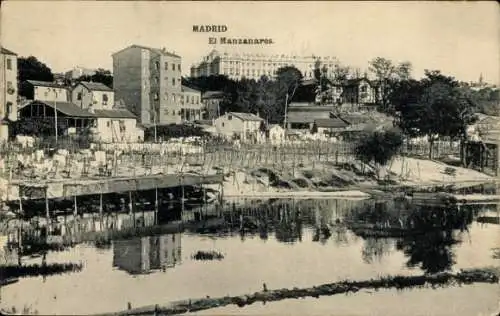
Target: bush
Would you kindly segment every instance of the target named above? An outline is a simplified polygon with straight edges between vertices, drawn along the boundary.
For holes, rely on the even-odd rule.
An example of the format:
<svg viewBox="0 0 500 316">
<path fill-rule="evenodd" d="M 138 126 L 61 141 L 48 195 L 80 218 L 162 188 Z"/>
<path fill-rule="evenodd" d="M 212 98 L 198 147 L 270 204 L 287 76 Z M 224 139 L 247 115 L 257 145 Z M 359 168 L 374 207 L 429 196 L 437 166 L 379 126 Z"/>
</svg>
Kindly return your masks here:
<svg viewBox="0 0 500 316">
<path fill-rule="evenodd" d="M 401 132 L 398 130 L 394 129 L 388 131 L 376 132 L 366 135 L 359 141 L 355 149 L 355 154 L 357 159 L 366 164 L 371 165 L 376 169 L 378 179 L 380 168 L 386 165 L 398 152 L 403 142 L 403 138 Z"/>
</svg>

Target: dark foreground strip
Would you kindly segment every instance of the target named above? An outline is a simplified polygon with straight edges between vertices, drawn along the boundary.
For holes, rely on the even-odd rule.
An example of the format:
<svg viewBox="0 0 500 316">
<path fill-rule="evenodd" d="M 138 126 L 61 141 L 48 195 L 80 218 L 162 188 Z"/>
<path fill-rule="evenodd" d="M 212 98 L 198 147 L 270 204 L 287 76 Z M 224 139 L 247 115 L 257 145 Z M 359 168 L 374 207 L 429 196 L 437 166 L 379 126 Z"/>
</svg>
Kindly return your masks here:
<svg viewBox="0 0 500 316">
<path fill-rule="evenodd" d="M 477 283 L 498 283 L 500 272 L 498 269 L 493 268 L 491 269 L 476 269 L 464 270 L 454 274 L 450 273 L 441 273 L 433 275 L 385 277 L 378 279 L 373 279 L 365 281 L 345 281 L 301 289 L 297 288 L 273 290 L 258 292 L 249 295 L 235 296 L 231 297 L 195 299 L 172 303 L 162 306 L 158 305 L 141 307 L 115 313 L 101 315 L 105 316 L 130 315 L 173 315 L 210 309 L 234 304 L 240 307 L 258 302 L 267 302 L 285 300 L 283 299 L 328 296 L 337 294 L 354 293 L 362 289 L 376 289 L 395 288 L 399 290 L 407 288 L 420 288 L 426 286 L 436 287 Z"/>
</svg>

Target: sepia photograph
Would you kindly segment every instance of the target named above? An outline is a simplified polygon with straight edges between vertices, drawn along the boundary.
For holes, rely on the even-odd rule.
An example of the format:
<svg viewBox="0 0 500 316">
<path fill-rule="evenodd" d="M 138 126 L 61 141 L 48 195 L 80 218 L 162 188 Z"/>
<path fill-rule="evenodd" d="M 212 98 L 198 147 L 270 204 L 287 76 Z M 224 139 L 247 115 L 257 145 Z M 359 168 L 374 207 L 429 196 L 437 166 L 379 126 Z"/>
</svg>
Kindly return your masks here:
<svg viewBox="0 0 500 316">
<path fill-rule="evenodd" d="M 0 315 L 50 315 L 157 316 L 161 315 L 328 316 L 500 316 L 500 8 L 495 1 L 42 1 L 5 0 L 0 2 Z"/>
</svg>

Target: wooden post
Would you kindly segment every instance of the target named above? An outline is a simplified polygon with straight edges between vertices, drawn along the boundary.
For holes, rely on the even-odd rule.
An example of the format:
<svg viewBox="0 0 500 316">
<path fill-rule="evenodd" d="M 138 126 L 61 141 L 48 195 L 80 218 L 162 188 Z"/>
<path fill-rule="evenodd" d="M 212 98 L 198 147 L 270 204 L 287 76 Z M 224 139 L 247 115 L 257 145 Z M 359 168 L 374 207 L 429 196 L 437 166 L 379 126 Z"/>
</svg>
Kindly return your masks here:
<svg viewBox="0 0 500 316">
<path fill-rule="evenodd" d="M 155 186 L 155 204 L 154 221 L 154 225 L 157 225 L 158 223 L 158 215 L 159 209 L 158 192 L 158 188 L 159 187 Z"/>
<path fill-rule="evenodd" d="M 102 232 L 103 226 L 103 196 L 102 191 L 99 195 L 99 208 L 100 222 L 100 226 Z"/>
<path fill-rule="evenodd" d="M 49 208 L 48 191 L 48 187 L 46 187 L 45 190 L 45 203 L 46 217 L 47 223 L 46 232 L 47 236 L 48 236 L 51 224 L 50 221 L 50 212 Z"/>
<path fill-rule="evenodd" d="M 182 191 L 181 196 L 181 211 L 183 215 L 185 210 L 185 205 L 184 201 L 185 195 L 184 185 L 182 179 L 183 175 L 181 175 L 181 193 Z"/>
<path fill-rule="evenodd" d="M 75 220 L 78 215 L 77 197 L 78 196 L 74 195 L 74 211 L 73 213 Z"/>
</svg>

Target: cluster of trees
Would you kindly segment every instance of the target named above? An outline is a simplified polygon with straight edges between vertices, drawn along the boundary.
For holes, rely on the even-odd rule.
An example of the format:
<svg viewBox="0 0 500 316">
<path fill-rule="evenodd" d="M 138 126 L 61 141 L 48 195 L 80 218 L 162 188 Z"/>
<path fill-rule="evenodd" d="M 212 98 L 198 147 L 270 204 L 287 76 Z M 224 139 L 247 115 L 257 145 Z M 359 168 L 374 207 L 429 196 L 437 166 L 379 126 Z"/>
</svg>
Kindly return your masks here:
<svg viewBox="0 0 500 316">
<path fill-rule="evenodd" d="M 19 95 L 26 96 L 26 91 L 23 90 L 22 83 L 27 80 L 32 80 L 53 82 L 55 77 L 50 67 L 32 55 L 28 57 L 18 57 L 18 73 Z M 111 88 L 113 85 L 113 77 L 110 71 L 105 69 L 99 68 L 94 75 L 90 76 L 86 75 L 80 77 L 75 80 L 76 82 L 87 81 L 100 82 Z M 65 78 L 65 84 L 70 85 L 73 83 L 69 80 Z"/>
<path fill-rule="evenodd" d="M 98 82 L 103 84 L 111 88 L 113 87 L 113 77 L 111 73 L 111 71 L 100 68 L 98 68 L 94 74 L 90 76 L 91 75 L 85 75 L 81 76 L 75 80 L 76 82 L 87 81 Z"/>
<path fill-rule="evenodd" d="M 294 67 L 285 67 L 278 69 L 276 78 L 272 80 L 266 76 L 262 76 L 259 80 L 247 79 L 236 81 L 229 79 L 225 76 L 214 76 L 195 78 L 183 78 L 183 84 L 189 87 L 197 89 L 203 92 L 210 90 L 225 92 L 226 97 L 220 105 L 221 114 L 229 111 L 253 113 L 259 113 L 260 116 L 272 123 L 281 123 L 284 118 L 286 104 L 289 104 L 293 97 L 300 94 L 298 90 L 303 78 L 301 72 Z"/>
<path fill-rule="evenodd" d="M 400 81 L 395 84 L 389 96 L 390 101 L 398 115 L 397 124 L 407 136 L 414 137 L 427 137 L 430 144 L 429 158 L 432 157 L 433 143 L 440 138 L 465 141 L 467 137 L 467 126 L 475 122 L 476 118 L 475 113 L 478 109 L 477 105 L 466 90 L 452 77 L 446 76 L 439 71 L 430 71 L 426 70 L 424 78 L 420 80 L 410 79 Z"/>
</svg>

